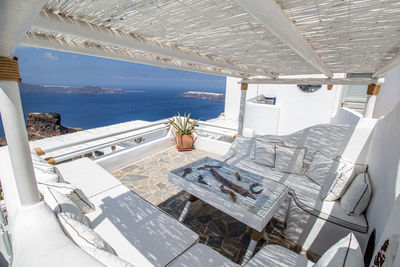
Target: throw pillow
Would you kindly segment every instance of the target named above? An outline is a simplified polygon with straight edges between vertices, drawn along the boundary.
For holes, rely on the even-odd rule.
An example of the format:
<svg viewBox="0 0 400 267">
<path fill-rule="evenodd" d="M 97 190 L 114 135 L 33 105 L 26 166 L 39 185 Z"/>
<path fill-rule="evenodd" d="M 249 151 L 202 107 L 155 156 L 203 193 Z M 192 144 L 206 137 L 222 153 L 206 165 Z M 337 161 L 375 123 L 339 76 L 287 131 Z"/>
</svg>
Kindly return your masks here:
<svg viewBox="0 0 400 267">
<path fill-rule="evenodd" d="M 88 226 L 89 226 L 89 222 L 85 215 L 81 211 L 75 204 L 71 199 L 55 190 L 46 186 L 39 186 L 39 190 L 41 193 L 46 204 L 56 213 L 64 213 L 72 218 Z"/>
<path fill-rule="evenodd" d="M 72 185 L 68 183 L 62 183 L 38 182 L 39 187 L 40 186 L 46 186 L 51 188 L 58 192 L 67 196 L 75 203 L 84 214 L 89 213 L 95 211 L 95 207 L 81 190 Z"/>
<path fill-rule="evenodd" d="M 36 164 L 33 164 L 36 181 L 41 182 L 52 182 L 56 183 L 59 182 L 59 178 L 57 174 L 55 173 L 54 168 L 50 169 L 47 168 Z"/>
<path fill-rule="evenodd" d="M 106 251 L 90 247 L 83 247 L 83 248 L 87 253 L 95 258 L 100 262 L 106 266 L 119 267 L 133 267 L 133 265 L 129 263 L 115 255 L 107 252 Z"/>
<path fill-rule="evenodd" d="M 314 266 L 317 267 L 334 267 L 338 266 L 347 267 L 364 267 L 363 255 L 361 249 L 357 240 L 353 233 L 349 233 L 347 236 L 340 240 L 334 245 L 326 251 L 316 263 Z"/>
<path fill-rule="evenodd" d="M 372 190 L 368 174 L 365 172 L 360 174 L 355 178 L 341 198 L 340 201 L 341 208 L 349 215 L 360 215 L 367 207 L 372 194 Z"/>
<path fill-rule="evenodd" d="M 83 224 L 75 220 L 74 220 L 62 213 L 57 213 L 57 217 L 64 232 L 75 244 L 82 248 L 87 247 L 100 249 L 108 252 L 115 255 L 116 254 L 113 248 L 97 234 L 94 230 Z"/>
<path fill-rule="evenodd" d="M 346 166 L 339 172 L 334 175 L 329 179 L 328 179 L 322 187 L 320 194 L 321 199 L 324 200 L 331 201 L 335 201 L 339 199 L 344 193 L 348 186 L 351 182 L 354 177 L 354 164 L 349 162 L 346 162 Z"/>
<path fill-rule="evenodd" d="M 345 163 L 340 161 L 334 160 L 329 158 L 323 154 L 321 152 L 317 151 L 311 164 L 306 175 L 310 179 L 321 186 L 323 186 L 326 182 L 328 180 L 336 175 L 336 173 L 340 173 L 346 165 Z"/>
<path fill-rule="evenodd" d="M 271 143 L 267 143 L 262 140 L 257 139 L 255 144 L 253 161 L 256 163 L 270 167 L 274 167 L 275 165 L 275 144 Z"/>
<path fill-rule="evenodd" d="M 271 170 L 287 173 L 302 175 L 303 160 L 306 150 L 307 149 L 301 148 L 290 148 L 279 145 L 275 146 L 276 153 L 275 162 L 275 167 Z"/>
</svg>

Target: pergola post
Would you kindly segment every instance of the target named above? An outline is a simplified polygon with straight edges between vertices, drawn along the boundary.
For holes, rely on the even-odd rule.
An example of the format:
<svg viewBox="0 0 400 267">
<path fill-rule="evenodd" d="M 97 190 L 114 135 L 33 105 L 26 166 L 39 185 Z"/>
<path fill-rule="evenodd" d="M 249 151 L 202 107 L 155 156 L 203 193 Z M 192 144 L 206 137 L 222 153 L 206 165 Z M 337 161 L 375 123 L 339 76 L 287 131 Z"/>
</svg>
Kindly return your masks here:
<svg viewBox="0 0 400 267">
<path fill-rule="evenodd" d="M 20 81 L 17 58 L 13 58 L 13 54 L 20 40 L 30 26 L 44 4 L 43 0 L 26 1 L 18 0 L 6 0 L 0 2 L 0 111 L 8 145 L 8 149 L 15 179 L 15 183 L 18 191 L 21 206 L 30 206 L 36 204 L 40 201 L 39 193 L 37 188 L 28 141 L 23 114 L 18 83 Z M 2 187 L 6 192 L 8 184 Z"/>
<path fill-rule="evenodd" d="M 241 83 L 241 93 L 240 106 L 238 122 L 238 135 L 241 136 L 243 135 L 244 115 L 245 113 L 246 100 L 246 96 L 248 87 L 248 84 L 246 83 Z"/>
<path fill-rule="evenodd" d="M 368 84 L 367 95 L 367 101 L 365 106 L 364 115 L 363 117 L 366 118 L 372 118 L 376 100 L 377 95 L 379 94 L 381 84 L 370 84 L 369 86 Z"/>
</svg>

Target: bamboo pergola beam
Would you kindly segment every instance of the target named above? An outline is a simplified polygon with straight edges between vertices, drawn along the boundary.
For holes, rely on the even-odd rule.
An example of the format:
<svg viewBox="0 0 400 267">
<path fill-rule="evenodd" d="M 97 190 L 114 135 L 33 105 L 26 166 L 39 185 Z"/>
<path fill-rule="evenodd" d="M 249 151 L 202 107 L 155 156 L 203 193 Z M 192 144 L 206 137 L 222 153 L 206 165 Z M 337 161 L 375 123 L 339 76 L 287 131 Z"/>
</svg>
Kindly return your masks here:
<svg viewBox="0 0 400 267">
<path fill-rule="evenodd" d="M 32 47 L 42 48 L 73 53 L 104 58 L 113 59 L 123 61 L 143 64 L 176 69 L 180 70 L 197 72 L 225 76 L 230 76 L 240 78 L 247 77 L 249 74 L 229 71 L 213 67 L 207 67 L 202 65 L 192 64 L 188 64 L 184 62 L 177 62 L 176 60 L 172 60 L 151 55 L 147 55 L 131 52 L 124 52 L 97 45 L 80 44 L 70 40 L 54 39 L 49 36 L 38 35 L 33 33 L 27 33 L 21 41 L 20 45 Z"/>
<path fill-rule="evenodd" d="M 60 34 L 64 34 L 79 38 L 83 40 L 91 41 L 122 48 L 142 51 L 165 57 L 174 59 L 178 58 L 190 63 L 216 67 L 225 69 L 233 72 L 246 73 L 252 75 L 259 75 L 269 77 L 275 77 L 271 72 L 254 67 L 250 67 L 245 65 L 236 63 L 219 57 L 208 55 L 203 55 L 197 52 L 186 49 L 182 49 L 174 45 L 159 43 L 140 36 L 111 29 L 106 27 L 93 24 L 48 12 L 43 10 L 32 25 L 34 29 L 42 30 L 46 32 L 54 32 Z"/>
<path fill-rule="evenodd" d="M 242 79 L 239 83 L 256 84 L 296 84 L 319 85 L 362 85 L 377 84 L 381 84 L 385 82 L 383 78 L 378 79 L 370 78 L 334 78 L 330 79 L 326 78 L 305 78 L 299 79 L 287 78 L 265 79 L 259 79 L 253 78 L 255 79 Z"/>
<path fill-rule="evenodd" d="M 235 2 L 250 14 L 255 19 L 264 26 L 299 55 L 307 62 L 329 78 L 333 77 L 333 74 L 317 53 L 313 49 L 306 40 L 291 22 L 277 3 L 273 0 L 235 0 Z"/>
</svg>

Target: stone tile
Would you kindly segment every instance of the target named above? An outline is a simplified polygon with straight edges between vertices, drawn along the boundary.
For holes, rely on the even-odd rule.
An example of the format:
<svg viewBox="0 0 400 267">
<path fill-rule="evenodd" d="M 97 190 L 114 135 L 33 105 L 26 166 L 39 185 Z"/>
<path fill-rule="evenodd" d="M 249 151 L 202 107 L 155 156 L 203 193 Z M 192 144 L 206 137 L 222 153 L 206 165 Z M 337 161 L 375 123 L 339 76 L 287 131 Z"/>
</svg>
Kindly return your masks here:
<svg viewBox="0 0 400 267">
<path fill-rule="evenodd" d="M 142 175 L 128 174 L 124 176 L 121 179 L 121 181 L 127 181 L 131 182 L 134 181 L 138 181 L 143 180 L 148 178 L 148 176 Z"/>
</svg>

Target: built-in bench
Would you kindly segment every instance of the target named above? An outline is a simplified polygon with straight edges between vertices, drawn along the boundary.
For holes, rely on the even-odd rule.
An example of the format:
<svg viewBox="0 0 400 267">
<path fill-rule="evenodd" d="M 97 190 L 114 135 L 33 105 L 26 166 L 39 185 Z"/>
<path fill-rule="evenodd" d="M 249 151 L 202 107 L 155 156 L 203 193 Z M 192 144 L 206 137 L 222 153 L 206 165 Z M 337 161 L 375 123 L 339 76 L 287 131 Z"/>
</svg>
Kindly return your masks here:
<svg viewBox="0 0 400 267">
<path fill-rule="evenodd" d="M 355 163 L 363 163 L 363 153 L 374 124 L 362 122 L 358 126 L 325 124 L 313 126 L 292 134 L 284 136 L 269 135 L 254 137 L 237 137 L 228 152 L 221 159 L 227 163 L 284 184 L 290 187 L 290 198 L 274 216 L 278 219 L 286 222 L 287 226 L 285 230 L 286 237 L 302 247 L 319 255 L 323 254 L 329 247 L 351 232 L 355 233 L 363 249 L 365 249 L 368 237 L 368 225 L 365 214 L 357 215 L 349 215 L 341 208 L 339 200 L 333 201 L 327 201 L 321 200 L 320 194 L 322 187 L 305 175 L 314 158 L 314 154 L 318 151 L 332 159 L 340 157 Z M 307 151 L 303 160 L 303 175 L 275 171 L 270 167 L 256 163 L 253 159 L 256 140 L 263 143 L 278 144 L 286 147 L 303 148 Z M 360 164 L 361 169 L 366 167 Z M 355 169 L 360 168 L 356 165 Z"/>
<path fill-rule="evenodd" d="M 165 266 L 192 246 L 198 241 L 199 236 L 187 227 L 165 213 L 160 209 L 145 200 L 121 184 L 118 180 L 97 164 L 88 158 L 84 158 L 56 166 L 64 180 L 81 189 L 95 206 L 96 210 L 85 215 L 90 219 L 92 228 L 114 249 L 119 257 L 138 266 Z"/>
</svg>

